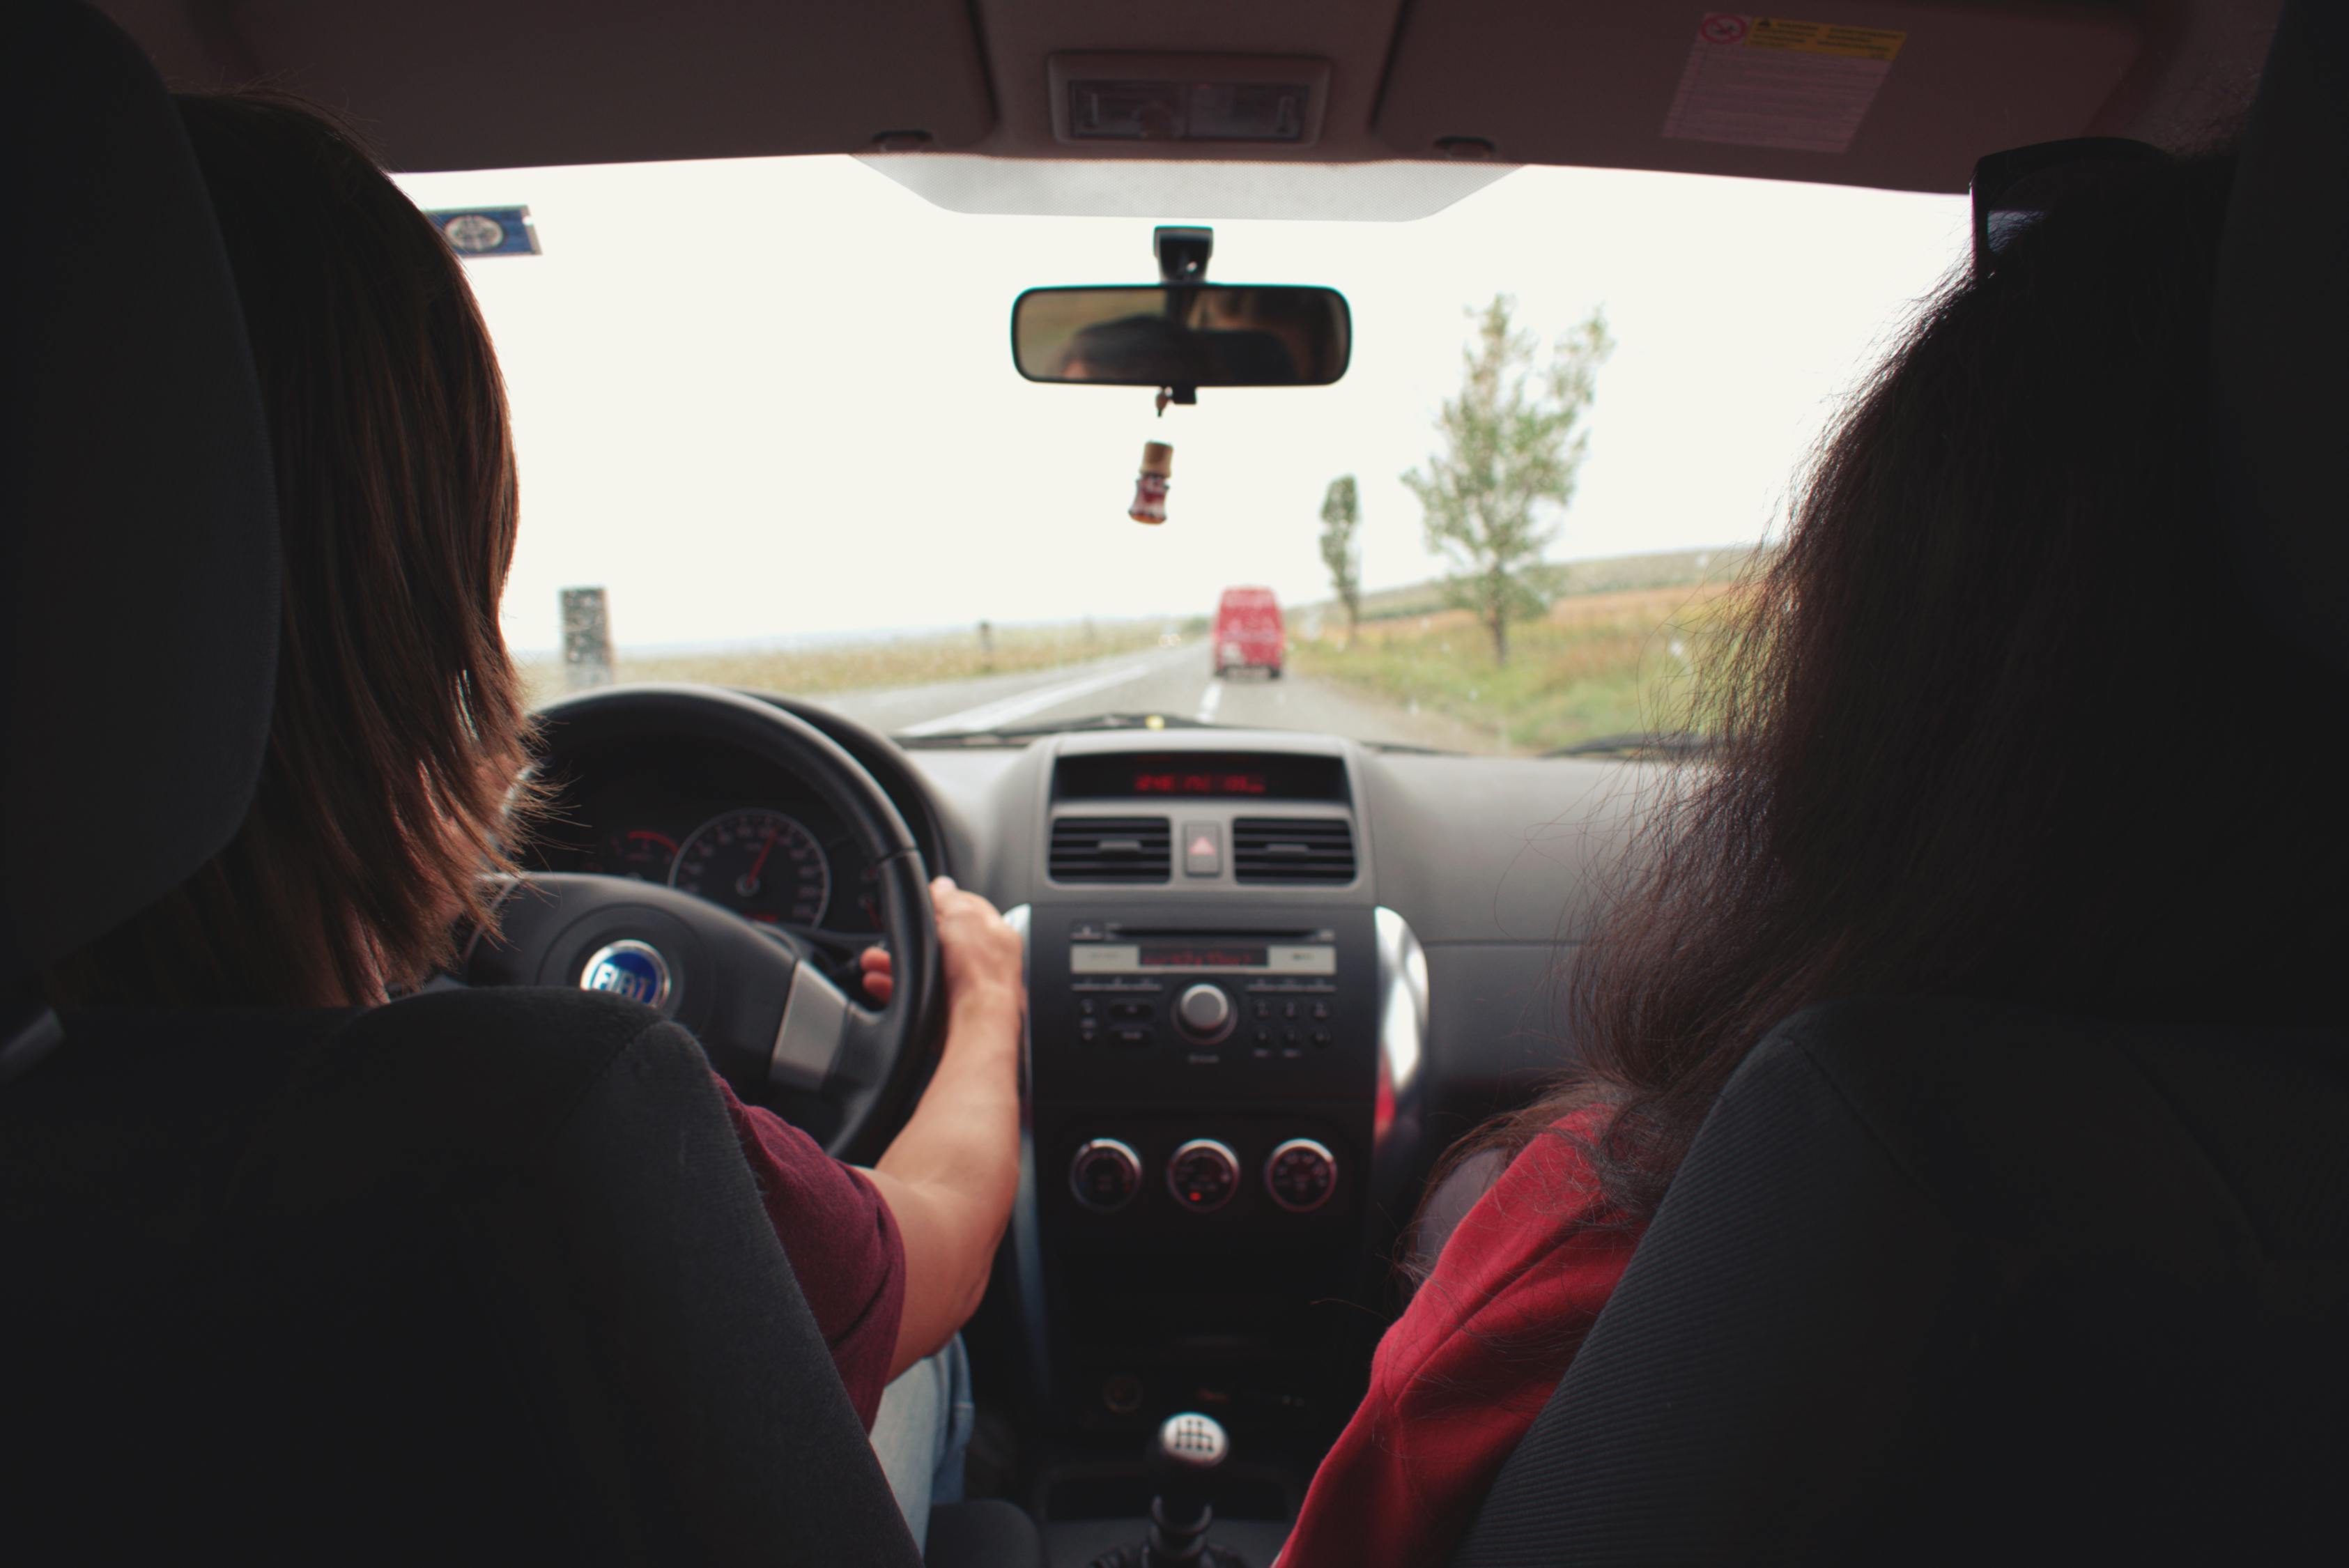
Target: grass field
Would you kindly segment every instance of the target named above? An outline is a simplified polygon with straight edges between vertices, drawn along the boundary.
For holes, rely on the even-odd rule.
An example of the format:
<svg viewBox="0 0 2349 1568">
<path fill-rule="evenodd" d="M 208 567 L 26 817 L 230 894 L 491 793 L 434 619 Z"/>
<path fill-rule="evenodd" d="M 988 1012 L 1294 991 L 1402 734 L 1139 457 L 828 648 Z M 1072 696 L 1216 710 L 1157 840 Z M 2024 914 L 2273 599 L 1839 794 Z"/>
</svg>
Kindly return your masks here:
<svg viewBox="0 0 2349 1568">
<path fill-rule="evenodd" d="M 997 627 L 990 651 L 982 648 L 976 630 L 917 634 L 884 639 L 794 649 L 636 655 L 622 649 L 616 655 L 616 678 L 620 680 L 696 681 L 773 691 L 790 695 L 812 695 L 864 689 L 917 685 L 980 676 L 1045 670 L 1155 646 L 1167 622 L 1154 620 Z M 544 656 L 520 660 L 528 695 L 533 704 L 563 693 L 564 674 L 558 659 Z"/>
<path fill-rule="evenodd" d="M 1728 545 L 1702 550 L 1681 550 L 1562 563 L 1542 562 L 1526 569 L 1527 581 L 1546 600 L 1635 590 L 1733 581 L 1751 561 L 1754 552 L 1752 545 Z M 1442 581 L 1433 579 L 1365 593 L 1361 612 L 1364 621 L 1422 617 L 1444 611 L 1450 605 Z M 1317 612 L 1323 617 L 1343 614 L 1333 599 L 1302 602 L 1291 607 L 1293 613 L 1309 619 Z"/>
<path fill-rule="evenodd" d="M 1545 618 L 1513 625 L 1508 664 L 1496 664 L 1486 632 L 1467 612 L 1452 608 L 1363 622 L 1352 649 L 1343 648 L 1341 622 L 1325 618 L 1323 639 L 1296 640 L 1289 658 L 1298 672 L 1352 684 L 1416 711 L 1435 711 L 1494 732 L 1502 751 L 1536 753 L 1604 736 L 1681 729 L 1694 665 L 1733 601 L 1733 587 L 1715 582 L 1577 594 L 1557 599 Z"/>
</svg>

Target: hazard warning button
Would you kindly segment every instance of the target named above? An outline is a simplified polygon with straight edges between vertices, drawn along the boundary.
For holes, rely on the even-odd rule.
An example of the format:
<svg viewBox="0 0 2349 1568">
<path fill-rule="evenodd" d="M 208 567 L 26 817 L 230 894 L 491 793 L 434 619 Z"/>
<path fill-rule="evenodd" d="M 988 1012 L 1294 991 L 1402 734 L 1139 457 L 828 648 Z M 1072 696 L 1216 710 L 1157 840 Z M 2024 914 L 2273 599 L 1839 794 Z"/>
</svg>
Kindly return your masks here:
<svg viewBox="0 0 2349 1568">
<path fill-rule="evenodd" d="M 1222 825 L 1216 822 L 1188 822 L 1183 825 L 1183 860 L 1185 874 L 1191 877 L 1215 877 L 1220 875 L 1222 854 Z"/>
</svg>

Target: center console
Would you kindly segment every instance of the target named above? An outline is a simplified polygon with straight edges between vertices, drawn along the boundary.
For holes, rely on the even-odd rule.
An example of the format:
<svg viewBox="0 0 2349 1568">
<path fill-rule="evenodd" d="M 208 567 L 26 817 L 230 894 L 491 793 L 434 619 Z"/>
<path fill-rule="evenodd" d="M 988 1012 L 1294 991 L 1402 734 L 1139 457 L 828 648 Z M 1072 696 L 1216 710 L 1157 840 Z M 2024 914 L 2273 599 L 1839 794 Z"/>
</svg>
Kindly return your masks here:
<svg viewBox="0 0 2349 1568">
<path fill-rule="evenodd" d="M 1340 746 L 1299 737 L 1244 753 L 1102 736 L 1067 741 L 1054 761 L 1040 836 L 1046 859 L 1027 919 L 1030 1022 L 1027 1189 L 1016 1225 L 1032 1346 L 1058 1425 L 1143 1432 L 1174 1407 L 1210 1409 L 1243 1426 L 1327 1438 L 1357 1401 L 1381 1317 L 1384 1244 L 1395 1218 L 1374 1200 L 1373 1181 L 1416 1051 L 1424 995 L 1413 999 L 1399 919 L 1377 908 L 1357 794 Z"/>
</svg>

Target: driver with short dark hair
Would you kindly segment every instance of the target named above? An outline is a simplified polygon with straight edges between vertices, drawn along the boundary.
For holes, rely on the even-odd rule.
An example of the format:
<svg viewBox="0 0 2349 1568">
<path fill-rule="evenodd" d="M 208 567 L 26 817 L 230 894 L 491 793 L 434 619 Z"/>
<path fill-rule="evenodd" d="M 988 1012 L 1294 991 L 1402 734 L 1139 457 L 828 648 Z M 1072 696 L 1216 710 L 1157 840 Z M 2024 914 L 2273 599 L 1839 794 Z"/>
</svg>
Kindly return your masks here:
<svg viewBox="0 0 2349 1568">
<path fill-rule="evenodd" d="M 527 769 L 532 727 L 500 629 L 499 607 L 516 536 L 519 503 L 504 389 L 490 340 L 460 265 L 440 235 L 347 132 L 313 109 L 280 97 L 181 96 L 178 104 L 214 204 L 243 304 L 274 447 L 283 556 L 277 680 L 266 759 L 245 821 L 231 845 L 160 901 L 55 968 L 48 989 L 56 1004 L 367 1008 L 420 984 L 450 961 L 458 922 L 492 927 L 482 873 L 508 869 L 538 802 Z M 918 1542 L 932 1502 L 955 1500 L 969 1407 L 958 1331 L 981 1299 L 1017 1186 L 1018 1049 L 1024 1003 L 1020 940 L 986 900 L 941 878 L 933 886 L 948 1019 L 936 1072 L 906 1125 L 870 1170 L 847 1168 L 769 1110 L 725 1100 L 770 1218 Z M 866 992 L 885 1001 L 892 986 L 888 955 L 874 950 L 861 960 Z"/>
</svg>

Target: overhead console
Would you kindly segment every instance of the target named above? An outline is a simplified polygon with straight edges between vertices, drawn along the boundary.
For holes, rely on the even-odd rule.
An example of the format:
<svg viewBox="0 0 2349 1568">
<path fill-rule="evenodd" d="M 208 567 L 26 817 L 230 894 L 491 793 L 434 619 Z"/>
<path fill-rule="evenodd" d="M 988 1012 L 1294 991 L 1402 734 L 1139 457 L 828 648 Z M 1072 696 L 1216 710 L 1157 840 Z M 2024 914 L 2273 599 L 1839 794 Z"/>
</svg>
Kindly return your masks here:
<svg viewBox="0 0 2349 1568">
<path fill-rule="evenodd" d="M 1381 930 L 1400 922 L 1376 909 L 1357 786 L 1342 743 L 1285 737 L 1245 750 L 1213 749 L 1171 736 L 1063 741 L 1046 782 L 1037 897 L 1029 910 L 1032 1236 L 1050 1386 L 1062 1418 L 1077 1426 L 1138 1424 L 1164 1408 L 1245 1396 L 1288 1424 L 1340 1421 L 1359 1391 L 1370 1314 L 1340 1303 L 1361 1296 L 1374 1224 L 1368 1182 L 1381 1128 L 1392 1118 L 1393 963 Z"/>
</svg>

